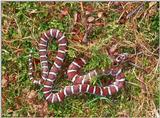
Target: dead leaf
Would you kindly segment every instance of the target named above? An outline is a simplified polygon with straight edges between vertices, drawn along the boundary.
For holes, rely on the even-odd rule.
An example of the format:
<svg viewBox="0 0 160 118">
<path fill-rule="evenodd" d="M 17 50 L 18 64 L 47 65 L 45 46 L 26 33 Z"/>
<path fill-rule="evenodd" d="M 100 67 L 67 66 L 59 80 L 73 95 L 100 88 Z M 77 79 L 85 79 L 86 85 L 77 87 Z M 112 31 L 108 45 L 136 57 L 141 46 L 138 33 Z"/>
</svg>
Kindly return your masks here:
<svg viewBox="0 0 160 118">
<path fill-rule="evenodd" d="M 91 16 L 89 17 L 88 17 L 87 21 L 90 23 L 94 21 L 95 18 Z"/>
<path fill-rule="evenodd" d="M 77 27 L 75 26 L 71 33 L 72 34 L 73 34 L 72 40 L 75 41 L 81 42 L 82 38 L 83 40 L 83 35 L 80 31 L 80 27 Z"/>
<path fill-rule="evenodd" d="M 91 13 L 95 10 L 94 9 L 93 6 L 89 5 L 85 5 L 87 6 L 84 6 L 85 11 L 87 11 Z"/>
<path fill-rule="evenodd" d="M 85 12 L 86 15 L 90 15 L 92 13 L 88 11 Z"/>
<path fill-rule="evenodd" d="M 121 2 L 112 2 L 112 5 L 117 6 L 117 7 L 121 5 Z"/>
<path fill-rule="evenodd" d="M 98 26 L 104 26 L 106 24 L 102 22 L 95 22 L 95 25 Z"/>
<path fill-rule="evenodd" d="M 74 41 L 76 41 L 81 42 L 83 38 L 83 37 L 82 33 L 78 35 L 74 35 L 72 39 Z"/>
<path fill-rule="evenodd" d="M 63 17 L 69 14 L 68 9 L 69 8 L 63 8 L 65 9 L 61 10 L 61 16 Z"/>
<path fill-rule="evenodd" d="M 75 26 L 71 33 L 73 34 L 73 35 L 81 33 L 80 32 L 80 28 L 77 28 Z"/>
<path fill-rule="evenodd" d="M 102 18 L 103 14 L 103 12 L 98 12 L 97 16 L 98 14 L 98 18 Z"/>
<path fill-rule="evenodd" d="M 9 77 L 7 73 L 6 73 L 2 79 L 2 85 L 1 83 L 2 87 L 3 88 L 4 88 L 8 86 L 9 82 Z"/>
<path fill-rule="evenodd" d="M 2 78 L 2 88 L 3 88 L 7 87 L 8 83 L 8 81 L 7 80 Z"/>
</svg>

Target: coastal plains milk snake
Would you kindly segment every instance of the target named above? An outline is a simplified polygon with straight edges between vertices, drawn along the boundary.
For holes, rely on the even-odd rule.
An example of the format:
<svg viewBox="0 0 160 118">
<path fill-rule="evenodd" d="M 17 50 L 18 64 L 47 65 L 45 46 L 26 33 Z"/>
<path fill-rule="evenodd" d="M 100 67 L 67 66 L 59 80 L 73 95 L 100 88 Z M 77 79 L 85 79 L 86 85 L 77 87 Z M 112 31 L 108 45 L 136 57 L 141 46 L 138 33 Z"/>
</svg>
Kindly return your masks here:
<svg viewBox="0 0 160 118">
<path fill-rule="evenodd" d="M 74 95 L 75 94 L 86 93 L 95 94 L 100 96 L 104 96 L 111 95 L 118 92 L 120 89 L 124 87 L 125 81 L 125 76 L 123 72 L 122 74 L 122 67 L 120 66 L 113 66 L 109 69 L 96 69 L 91 71 L 84 75 L 79 74 L 80 69 L 86 64 L 86 60 L 83 58 L 78 58 L 73 61 L 69 66 L 67 72 L 68 80 L 72 81 L 74 85 L 63 87 L 65 88 L 59 91 L 60 92 L 53 93 L 52 87 L 53 87 L 54 82 L 57 78 L 57 75 L 61 69 L 61 67 L 65 58 L 66 53 L 67 49 L 67 40 L 63 34 L 63 33 L 56 29 L 51 29 L 48 31 L 43 33 L 40 39 L 39 44 L 39 49 L 41 68 L 42 68 L 41 77 L 43 79 L 37 80 L 35 80 L 34 77 L 33 64 L 33 60 L 31 54 L 29 56 L 29 77 L 32 82 L 36 84 L 41 84 L 44 86 L 42 90 L 44 94 L 46 100 L 51 103 L 63 101 L 66 96 Z M 47 49 L 49 40 L 53 39 L 54 38 L 55 38 L 57 43 L 58 43 L 58 50 L 55 59 L 54 64 L 49 69 L 49 63 L 47 55 Z M 99 75 L 110 75 L 115 78 L 114 82 L 107 86 L 96 86 L 90 85 L 90 83 L 93 77 L 97 76 Z M 118 54 L 114 62 L 118 64 L 127 59 L 127 54 L 123 53 L 125 54 Z"/>
</svg>

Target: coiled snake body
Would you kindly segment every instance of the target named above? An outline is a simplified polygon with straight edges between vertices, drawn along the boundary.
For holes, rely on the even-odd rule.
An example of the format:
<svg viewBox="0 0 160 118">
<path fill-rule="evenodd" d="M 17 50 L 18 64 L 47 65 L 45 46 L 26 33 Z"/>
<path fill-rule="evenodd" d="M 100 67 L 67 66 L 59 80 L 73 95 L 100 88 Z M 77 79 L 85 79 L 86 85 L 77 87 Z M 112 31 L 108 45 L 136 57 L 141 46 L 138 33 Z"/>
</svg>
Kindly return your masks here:
<svg viewBox="0 0 160 118">
<path fill-rule="evenodd" d="M 75 94 L 86 93 L 95 94 L 100 96 L 104 96 L 111 95 L 117 92 L 122 88 L 123 88 L 125 81 L 125 76 L 123 72 L 122 74 L 122 68 L 117 66 L 114 67 L 114 66 L 109 69 L 93 70 L 88 73 L 84 75 L 79 75 L 79 70 L 86 64 L 86 60 L 83 58 L 78 58 L 73 61 L 69 66 L 67 72 L 68 79 L 73 82 L 73 85 L 69 86 L 67 86 L 63 89 L 56 93 L 53 93 L 52 88 L 54 82 L 57 78 L 57 74 L 58 74 L 64 61 L 67 49 L 67 40 L 63 34 L 63 33 L 56 29 L 50 29 L 50 30 L 42 34 L 42 35 L 39 42 L 39 48 L 40 60 L 42 71 L 42 79 L 38 81 L 34 79 L 33 64 L 33 62 L 31 54 L 29 56 L 29 77 L 32 82 L 36 84 L 42 84 L 44 85 L 43 92 L 45 97 L 47 101 L 52 103 L 56 102 L 60 102 L 63 101 L 66 96 L 69 96 Z M 49 70 L 49 64 L 47 54 L 47 49 L 49 40 L 53 38 L 55 38 L 57 43 L 58 43 L 58 49 L 55 60 L 53 65 Z M 94 76 L 98 76 L 99 75 L 110 75 L 112 76 L 116 79 L 113 83 L 108 86 L 94 86 L 89 84 L 91 80 Z M 116 62 L 119 62 L 125 60 L 126 56 L 127 55 L 119 55 L 119 56 L 116 60 Z"/>
</svg>

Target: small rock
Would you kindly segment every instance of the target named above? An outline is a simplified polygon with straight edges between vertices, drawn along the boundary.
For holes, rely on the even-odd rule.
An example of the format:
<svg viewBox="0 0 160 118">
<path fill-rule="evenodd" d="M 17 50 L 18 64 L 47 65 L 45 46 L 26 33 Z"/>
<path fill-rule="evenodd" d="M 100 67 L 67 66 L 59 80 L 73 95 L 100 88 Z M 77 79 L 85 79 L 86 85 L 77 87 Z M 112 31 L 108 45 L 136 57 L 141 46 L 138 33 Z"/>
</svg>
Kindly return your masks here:
<svg viewBox="0 0 160 118">
<path fill-rule="evenodd" d="M 7 87 L 8 83 L 8 81 L 6 79 L 2 79 L 2 85 L 1 83 L 2 87 L 3 88 Z"/>
</svg>

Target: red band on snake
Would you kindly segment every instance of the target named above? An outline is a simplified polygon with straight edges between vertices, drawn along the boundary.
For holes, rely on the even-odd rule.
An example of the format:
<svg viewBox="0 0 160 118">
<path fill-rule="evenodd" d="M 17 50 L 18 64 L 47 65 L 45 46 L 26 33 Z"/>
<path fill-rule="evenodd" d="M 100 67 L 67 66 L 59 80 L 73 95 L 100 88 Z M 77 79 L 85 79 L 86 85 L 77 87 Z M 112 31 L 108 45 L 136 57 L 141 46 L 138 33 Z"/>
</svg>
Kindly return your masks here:
<svg viewBox="0 0 160 118">
<path fill-rule="evenodd" d="M 38 84 L 42 84 L 44 85 L 43 92 L 45 97 L 47 101 L 52 103 L 56 102 L 60 102 L 63 101 L 66 96 L 74 95 L 75 94 L 86 93 L 95 94 L 101 96 L 113 95 L 113 94 L 118 92 L 121 88 L 123 88 L 125 81 L 125 76 L 122 72 L 120 67 L 114 67 L 114 65 L 111 69 L 101 70 L 94 70 L 84 75 L 79 75 L 79 71 L 86 63 L 85 59 L 81 58 L 75 59 L 70 65 L 67 71 L 68 79 L 72 81 L 75 84 L 71 86 L 67 86 L 63 89 L 56 93 L 53 93 L 52 87 L 54 82 L 57 78 L 57 74 L 58 74 L 65 58 L 67 47 L 67 40 L 63 34 L 63 33 L 56 29 L 50 29 L 50 30 L 42 34 L 42 35 L 39 42 L 39 49 L 40 59 L 42 71 L 42 79 L 38 81 L 34 79 L 33 62 L 31 54 L 29 56 L 29 77 L 32 82 Z M 115 82 L 114 82 L 108 86 L 93 86 L 89 84 L 93 76 L 101 75 L 105 74 L 109 75 L 109 74 L 115 78 Z M 50 70 L 49 69 L 49 64 L 47 54 L 48 41 L 52 39 L 53 38 L 55 38 L 57 43 L 58 43 L 58 49 L 54 63 Z M 123 55 L 118 58 L 117 62 L 123 60 Z"/>
</svg>

